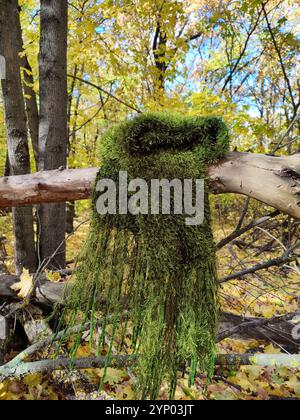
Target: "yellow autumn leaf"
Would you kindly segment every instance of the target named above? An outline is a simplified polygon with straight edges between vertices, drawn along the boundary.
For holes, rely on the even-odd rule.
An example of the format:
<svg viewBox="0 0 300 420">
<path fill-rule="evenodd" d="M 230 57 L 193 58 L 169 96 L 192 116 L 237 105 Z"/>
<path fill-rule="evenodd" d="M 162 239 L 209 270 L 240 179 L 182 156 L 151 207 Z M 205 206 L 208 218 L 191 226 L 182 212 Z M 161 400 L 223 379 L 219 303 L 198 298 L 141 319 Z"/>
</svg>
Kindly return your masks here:
<svg viewBox="0 0 300 420">
<path fill-rule="evenodd" d="M 118 393 L 122 394 L 117 396 L 121 398 L 119 399 L 130 400 L 134 400 L 135 398 L 135 394 L 131 386 L 129 385 L 125 386 L 127 387 L 123 387 L 121 391 Z"/>
<path fill-rule="evenodd" d="M 28 386 L 32 387 L 36 387 L 38 385 L 42 382 L 42 375 L 39 373 L 36 374 L 28 375 L 24 378 L 23 382 Z"/>
<path fill-rule="evenodd" d="M 119 383 L 121 383 L 127 377 L 127 373 L 126 372 L 119 369 L 109 368 L 108 368 L 106 373 L 105 382 L 106 383 L 110 384 L 108 385 L 113 385 Z M 102 377 L 104 372 L 104 369 L 97 370 L 97 373 L 101 375 L 99 376 Z"/>
<path fill-rule="evenodd" d="M 91 352 L 89 343 L 83 343 L 85 344 L 81 344 L 77 351 L 76 356 L 78 358 L 82 358 L 91 356 Z"/>
<path fill-rule="evenodd" d="M 263 368 L 259 366 L 251 365 L 247 366 L 242 366 L 241 368 L 241 372 L 248 374 L 250 381 L 255 381 L 259 379 L 263 372 Z"/>
<path fill-rule="evenodd" d="M 238 372 L 236 376 L 233 378 L 231 380 L 232 383 L 238 385 L 244 390 L 248 392 L 256 392 L 256 386 L 250 382 L 246 375 L 244 373 L 240 372 Z"/>
<path fill-rule="evenodd" d="M 218 401 L 223 401 L 238 400 L 239 398 L 237 394 L 232 390 L 229 388 L 228 388 L 223 391 L 218 393 L 212 394 L 213 399 L 217 400 Z"/>
<path fill-rule="evenodd" d="M 271 345 L 266 346 L 264 350 L 264 353 L 267 354 L 280 354 L 283 352 L 279 349 L 274 347 L 273 344 L 269 344 Z"/>
<path fill-rule="evenodd" d="M 265 319 L 266 318 L 270 319 L 275 315 L 276 311 L 276 308 L 277 307 L 268 305 L 261 308 L 261 313 Z"/>
<path fill-rule="evenodd" d="M 47 279 L 52 282 L 59 282 L 61 280 L 61 276 L 59 272 L 47 272 Z"/>
<path fill-rule="evenodd" d="M 25 269 L 20 277 L 20 281 L 16 283 L 11 286 L 11 289 L 18 293 L 18 297 L 24 299 L 28 296 L 32 289 L 33 285 L 33 278 L 31 274 L 30 274 L 28 270 Z"/>
<path fill-rule="evenodd" d="M 7 383 L 0 383 L 0 401 L 2 398 L 3 400 L 6 395 L 7 393 Z"/>
<path fill-rule="evenodd" d="M 5 393 L 0 395 L 0 400 L 8 401 L 12 401 L 19 400 L 19 396 L 10 392 Z"/>
<path fill-rule="evenodd" d="M 300 395 L 300 381 L 297 377 L 296 375 L 292 375 L 289 380 L 290 381 L 286 382 L 286 386 L 290 389 L 294 390 L 293 391 L 296 395 L 298 398 Z"/>
<path fill-rule="evenodd" d="M 283 398 L 287 398 L 291 397 L 291 392 L 288 391 L 282 384 L 280 385 L 272 383 L 269 387 L 266 388 L 267 391 L 270 395 Z"/>
</svg>

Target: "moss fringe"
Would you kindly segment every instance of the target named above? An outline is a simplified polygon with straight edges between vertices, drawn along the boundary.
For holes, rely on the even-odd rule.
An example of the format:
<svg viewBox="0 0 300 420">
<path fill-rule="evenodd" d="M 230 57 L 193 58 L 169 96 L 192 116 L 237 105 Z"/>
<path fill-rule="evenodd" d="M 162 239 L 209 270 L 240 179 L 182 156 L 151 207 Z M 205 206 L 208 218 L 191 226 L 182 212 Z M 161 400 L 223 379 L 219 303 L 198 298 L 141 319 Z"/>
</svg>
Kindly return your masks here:
<svg viewBox="0 0 300 420">
<path fill-rule="evenodd" d="M 196 372 L 211 373 L 215 348 L 215 339 L 218 317 L 217 281 L 215 247 L 211 227 L 208 194 L 206 190 L 205 219 L 201 226 L 185 226 L 185 215 L 112 215 L 100 216 L 94 208 L 98 193 L 94 193 L 93 218 L 89 236 L 79 261 L 75 284 L 68 290 L 66 311 L 69 328 L 76 323 L 80 314 L 83 326 L 90 319 L 92 344 L 98 313 L 103 313 L 102 333 L 98 343 L 99 355 L 105 346 L 105 337 L 109 335 L 111 342 L 105 366 L 109 366 L 112 344 L 118 342 L 121 349 L 125 339 L 130 337 L 133 354 L 139 355 L 135 369 L 137 376 L 137 394 L 139 398 L 157 399 L 162 382 L 167 381 L 170 391 L 170 398 L 174 397 L 179 369 L 188 369 L 190 385 L 194 383 Z M 138 177 L 149 181 L 153 179 L 195 179 L 206 178 L 208 165 L 223 156 L 228 149 L 228 132 L 222 120 L 214 118 L 186 118 L 176 115 L 154 113 L 142 115 L 111 130 L 104 136 L 101 147 L 102 166 L 97 178 L 114 178 L 117 184 L 119 170 L 127 171 L 131 180 Z M 75 357 L 81 338 L 79 334 L 71 352 L 71 357 Z"/>
</svg>

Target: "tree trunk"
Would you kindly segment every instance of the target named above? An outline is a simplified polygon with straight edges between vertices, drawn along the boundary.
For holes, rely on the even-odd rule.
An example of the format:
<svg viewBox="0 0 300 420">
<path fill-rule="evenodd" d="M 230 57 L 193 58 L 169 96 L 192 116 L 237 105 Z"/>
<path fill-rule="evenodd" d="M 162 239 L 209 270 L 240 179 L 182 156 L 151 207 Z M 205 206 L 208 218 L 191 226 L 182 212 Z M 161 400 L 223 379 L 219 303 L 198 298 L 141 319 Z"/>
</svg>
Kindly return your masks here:
<svg viewBox="0 0 300 420">
<path fill-rule="evenodd" d="M 21 57 L 21 64 L 24 69 L 24 84 L 23 82 L 24 89 L 26 109 L 28 124 L 34 155 L 37 170 L 39 163 L 39 118 L 37 101 L 36 94 L 33 88 L 34 80 L 31 66 L 26 55 Z"/>
<path fill-rule="evenodd" d="M 74 115 L 74 121 L 72 130 L 71 128 L 71 123 L 73 103 L 74 93 L 76 86 L 76 82 L 77 82 L 76 78 L 78 74 L 78 68 L 77 64 L 75 64 L 73 73 L 74 77 L 72 80 L 71 87 L 69 92 L 68 107 L 68 157 L 72 156 L 73 149 L 75 148 L 76 132 L 77 120 L 81 94 L 78 92 L 75 104 Z M 66 231 L 69 235 L 74 229 L 74 219 L 76 215 L 75 206 L 75 202 L 74 201 L 70 202 L 67 202 L 66 207 Z M 83 71 L 83 65 L 81 67 L 82 69 L 81 74 Z"/>
<path fill-rule="evenodd" d="M 2 86 L 4 103 L 10 173 L 13 175 L 24 175 L 30 173 L 30 163 L 27 132 L 25 108 L 23 95 L 19 61 L 18 34 L 20 30 L 20 20 L 17 0 L 0 0 L 0 53 L 6 58 L 6 80 L 2 80 Z M 32 271 L 36 271 L 36 257 L 34 235 L 32 207 L 21 208 L 13 209 L 13 217 L 15 244 L 15 263 L 17 273 L 20 273 L 24 267 Z"/>
<path fill-rule="evenodd" d="M 23 79 L 23 86 L 27 117 L 28 127 L 30 134 L 35 161 L 37 170 L 38 168 L 39 146 L 38 141 L 39 121 L 38 108 L 36 94 L 33 87 L 34 85 L 34 81 L 32 69 L 28 60 L 27 56 L 24 51 L 23 42 L 22 29 L 20 24 L 17 28 L 19 58 L 20 62 L 20 65 L 23 69 L 22 73 Z"/>
<path fill-rule="evenodd" d="M 41 29 L 40 52 L 40 109 L 39 142 L 40 149 L 39 164 L 39 170 L 44 171 L 62 167 L 66 167 L 67 155 L 67 109 L 68 103 L 67 80 L 67 0 L 41 0 Z M 51 264 L 51 268 L 65 268 L 65 246 L 64 242 L 66 227 L 66 208 L 65 204 L 40 205 L 39 214 L 39 238 L 40 258 L 41 262 L 55 254 Z"/>
</svg>

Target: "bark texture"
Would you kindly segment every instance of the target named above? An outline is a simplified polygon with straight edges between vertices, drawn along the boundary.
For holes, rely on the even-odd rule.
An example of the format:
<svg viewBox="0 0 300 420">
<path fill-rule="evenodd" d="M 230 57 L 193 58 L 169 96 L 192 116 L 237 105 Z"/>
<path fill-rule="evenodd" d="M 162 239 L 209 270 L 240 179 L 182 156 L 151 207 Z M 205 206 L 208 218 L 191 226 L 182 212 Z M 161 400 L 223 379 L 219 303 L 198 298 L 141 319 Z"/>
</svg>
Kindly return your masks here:
<svg viewBox="0 0 300 420">
<path fill-rule="evenodd" d="M 265 203 L 295 218 L 300 220 L 300 154 L 289 156 L 274 157 L 258 154 L 231 152 L 217 165 L 210 167 L 209 174 L 211 185 L 211 192 L 215 194 L 234 193 L 247 195 Z M 90 197 L 98 170 L 98 168 L 88 168 L 86 169 L 60 170 L 36 173 L 28 176 L 16 177 L 6 177 L 0 178 L 0 207 L 18 206 L 29 204 L 72 201 L 86 199 Z"/>
<path fill-rule="evenodd" d="M 8 157 L 9 169 L 11 175 L 24 175 L 30 173 L 30 163 L 25 109 L 20 71 L 19 51 L 19 34 L 21 30 L 18 4 L 18 0 L 0 0 L 0 54 L 4 56 L 6 60 L 6 79 L 2 81 L 2 86 L 7 134 Z M 36 257 L 34 235 L 32 207 L 13 209 L 13 214 L 15 245 L 15 263 L 17 273 L 20 273 L 24 267 L 32 271 L 36 270 Z"/>
<path fill-rule="evenodd" d="M 213 192 L 218 193 L 236 193 L 245 195 L 256 199 L 280 210 L 296 218 L 300 218 L 300 154 L 276 157 L 257 154 L 232 152 L 216 166 L 210 168 L 211 187 Z"/>
<path fill-rule="evenodd" d="M 26 55 L 21 57 L 21 65 L 24 69 L 23 75 L 24 79 L 23 85 L 24 89 L 26 109 L 28 124 L 34 155 L 36 166 L 38 169 L 39 155 L 39 117 L 37 101 L 36 94 L 33 87 L 34 83 L 34 80 L 31 66 Z"/>
<path fill-rule="evenodd" d="M 68 8 L 67 0 L 41 0 L 41 28 L 40 51 L 40 112 L 39 135 L 39 170 L 43 171 L 66 167 L 67 157 L 67 111 L 68 103 L 67 80 L 67 12 Z M 65 246 L 64 242 L 66 227 L 66 204 L 51 204 L 49 205 L 41 205 L 39 211 L 39 250 L 40 260 L 43 261 L 55 253 L 56 255 L 52 262 L 52 268 L 65 268 Z"/>
<path fill-rule="evenodd" d="M 36 94 L 34 88 L 34 79 L 32 69 L 27 56 L 24 50 L 23 41 L 22 30 L 21 25 L 17 25 L 17 37 L 19 57 L 19 62 L 22 69 L 22 77 L 24 94 L 25 104 L 26 106 L 27 122 L 33 149 L 36 166 L 38 168 L 39 146 L 38 141 L 39 121 L 38 108 L 37 103 L 37 99 Z"/>
</svg>

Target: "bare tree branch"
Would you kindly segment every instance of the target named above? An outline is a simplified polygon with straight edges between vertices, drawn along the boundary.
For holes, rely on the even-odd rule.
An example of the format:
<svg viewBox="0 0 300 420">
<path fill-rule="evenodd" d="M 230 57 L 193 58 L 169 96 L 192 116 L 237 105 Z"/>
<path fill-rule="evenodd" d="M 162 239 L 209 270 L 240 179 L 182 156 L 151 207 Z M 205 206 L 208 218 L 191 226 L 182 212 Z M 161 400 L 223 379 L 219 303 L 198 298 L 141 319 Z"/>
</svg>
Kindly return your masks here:
<svg viewBox="0 0 300 420">
<path fill-rule="evenodd" d="M 218 250 L 222 248 L 233 241 L 249 231 L 257 227 L 262 225 L 268 221 L 274 218 L 280 214 L 280 211 L 276 210 L 268 215 L 262 217 L 257 220 L 252 222 L 246 226 L 242 228 L 236 229 L 229 235 L 225 238 L 220 241 L 217 245 Z"/>
<path fill-rule="evenodd" d="M 280 64 L 288 89 L 290 97 L 294 110 L 294 115 L 296 115 L 297 110 L 299 106 L 300 105 L 295 103 L 295 99 L 293 93 L 291 84 L 285 68 L 284 61 L 282 56 L 281 51 L 276 40 L 274 33 L 269 20 L 268 14 L 266 10 L 266 4 L 268 3 L 262 2 L 262 8 L 264 15 L 268 28 L 270 34 L 276 51 L 277 52 Z"/>
<path fill-rule="evenodd" d="M 257 327 L 265 327 L 269 325 L 272 325 L 281 323 L 292 320 L 298 316 L 300 316 L 300 312 L 291 313 L 281 316 L 277 316 L 270 319 L 263 318 L 257 319 L 246 320 L 236 325 L 229 329 L 223 331 L 218 334 L 216 338 L 217 343 L 222 341 L 226 338 L 228 338 L 239 333 L 241 333 L 246 330 L 251 330 L 256 331 Z M 225 318 L 226 320 L 226 314 L 224 314 Z M 228 315 L 231 316 L 231 314 Z M 236 317 L 239 318 L 241 317 Z M 294 343 L 297 344 L 299 343 Z"/>
<path fill-rule="evenodd" d="M 87 80 L 80 78 L 80 77 L 68 74 L 68 77 L 71 78 L 75 79 L 96 89 L 102 92 L 108 96 L 109 96 L 118 102 L 127 107 L 133 110 L 138 113 L 142 113 L 142 111 L 130 104 L 117 97 L 110 92 L 103 88 Z"/>
<path fill-rule="evenodd" d="M 261 9 L 255 22 L 253 26 L 249 32 L 248 32 L 246 40 L 242 50 L 235 64 L 231 70 L 230 73 L 225 81 L 224 86 L 223 84 L 222 92 L 224 92 L 228 84 L 232 78 L 238 67 L 248 47 L 249 42 L 259 23 L 262 13 L 262 9 Z"/>
<path fill-rule="evenodd" d="M 21 377 L 25 375 L 39 373 L 47 373 L 60 370 L 86 369 L 103 368 L 106 364 L 106 357 L 90 357 L 86 358 L 80 358 L 72 361 L 68 358 L 51 359 L 25 363 L 21 363 L 13 368 L 7 368 L 5 365 L 0 368 L 0 381 L 5 379 Z M 224 355 L 217 355 L 215 362 L 215 366 L 229 366 L 252 365 L 260 366 L 264 367 L 269 366 L 278 366 L 293 367 L 299 365 L 300 361 L 300 355 L 292 355 L 278 354 L 274 355 L 266 354 L 233 354 L 231 355 L 228 354 Z M 130 366 L 136 362 L 137 356 L 121 355 L 116 356 L 112 356 L 110 362 L 110 367 L 117 368 L 122 368 Z"/>
<path fill-rule="evenodd" d="M 241 271 L 225 277 L 219 281 L 222 284 L 233 280 L 242 279 L 247 275 L 249 274 L 253 274 L 259 271 L 267 269 L 273 267 L 279 267 L 283 265 L 297 260 L 299 257 L 295 255 L 291 254 L 293 250 L 288 250 L 285 254 L 280 257 L 273 259 L 267 261 L 260 264 L 258 264 L 252 267 Z"/>
</svg>

